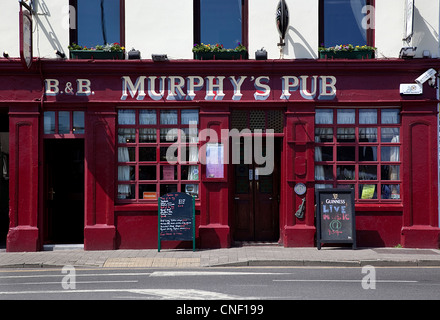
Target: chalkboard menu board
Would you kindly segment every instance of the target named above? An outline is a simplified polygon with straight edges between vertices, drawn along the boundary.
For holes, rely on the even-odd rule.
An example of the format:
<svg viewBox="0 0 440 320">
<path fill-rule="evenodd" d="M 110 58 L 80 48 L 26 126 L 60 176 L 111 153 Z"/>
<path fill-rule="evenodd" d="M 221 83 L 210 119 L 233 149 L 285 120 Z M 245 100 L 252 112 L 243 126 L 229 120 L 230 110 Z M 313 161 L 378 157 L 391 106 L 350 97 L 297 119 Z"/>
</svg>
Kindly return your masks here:
<svg viewBox="0 0 440 320">
<path fill-rule="evenodd" d="M 161 248 L 161 241 L 193 241 L 193 251 L 195 251 L 195 209 L 194 198 L 186 193 L 177 192 L 175 193 L 169 193 L 159 198 L 158 205 L 158 252 Z"/>
<path fill-rule="evenodd" d="M 317 248 L 321 249 L 321 243 L 351 243 L 354 250 L 356 246 L 355 217 L 354 202 L 354 189 L 316 189 L 315 192 L 316 196 L 317 208 L 316 222 L 317 226 Z"/>
</svg>

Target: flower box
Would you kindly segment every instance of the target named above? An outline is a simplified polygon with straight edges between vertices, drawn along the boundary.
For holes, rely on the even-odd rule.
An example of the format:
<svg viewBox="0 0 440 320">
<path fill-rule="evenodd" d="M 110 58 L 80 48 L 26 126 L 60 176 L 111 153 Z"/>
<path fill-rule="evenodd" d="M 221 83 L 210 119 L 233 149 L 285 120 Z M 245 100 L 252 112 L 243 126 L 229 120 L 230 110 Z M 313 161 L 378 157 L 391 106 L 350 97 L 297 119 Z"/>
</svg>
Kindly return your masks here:
<svg viewBox="0 0 440 320">
<path fill-rule="evenodd" d="M 238 52 L 194 52 L 194 59 L 199 60 L 247 60 L 248 58 L 248 52 L 246 51 L 242 51 Z"/>
<path fill-rule="evenodd" d="M 320 59 L 374 59 L 375 55 L 375 54 L 374 50 L 358 50 L 354 51 L 321 51 L 320 54 Z"/>
<path fill-rule="evenodd" d="M 70 50 L 70 58 L 73 59 L 85 59 L 106 60 L 123 60 L 124 58 L 124 52 L 122 51 L 114 51 L 94 50 Z"/>
</svg>

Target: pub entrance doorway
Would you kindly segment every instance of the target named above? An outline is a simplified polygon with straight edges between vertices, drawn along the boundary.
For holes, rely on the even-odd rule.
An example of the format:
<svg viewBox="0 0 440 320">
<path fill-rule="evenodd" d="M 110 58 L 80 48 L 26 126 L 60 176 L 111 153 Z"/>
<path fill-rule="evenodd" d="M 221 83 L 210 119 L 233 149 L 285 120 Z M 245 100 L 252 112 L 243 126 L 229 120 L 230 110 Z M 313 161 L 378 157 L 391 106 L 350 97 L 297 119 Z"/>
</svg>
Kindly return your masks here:
<svg viewBox="0 0 440 320">
<path fill-rule="evenodd" d="M 44 184 L 44 244 L 80 244 L 84 243 L 84 162 L 84 139 L 44 139 L 44 175 L 45 179 Z"/>
<path fill-rule="evenodd" d="M 265 164 L 261 165 L 257 164 L 253 158 L 252 163 L 246 163 L 241 156 L 240 163 L 233 165 L 234 186 L 233 197 L 234 215 L 233 220 L 234 224 L 233 241 L 247 241 L 254 242 L 263 241 L 274 242 L 279 240 L 279 213 L 280 191 L 280 159 L 282 142 L 282 138 L 275 138 L 273 154 L 274 160 L 273 170 L 270 174 L 264 175 L 260 174 L 262 168 Z M 240 149 L 243 150 L 243 142 L 240 142 Z M 263 151 L 267 146 L 263 143 Z"/>
</svg>

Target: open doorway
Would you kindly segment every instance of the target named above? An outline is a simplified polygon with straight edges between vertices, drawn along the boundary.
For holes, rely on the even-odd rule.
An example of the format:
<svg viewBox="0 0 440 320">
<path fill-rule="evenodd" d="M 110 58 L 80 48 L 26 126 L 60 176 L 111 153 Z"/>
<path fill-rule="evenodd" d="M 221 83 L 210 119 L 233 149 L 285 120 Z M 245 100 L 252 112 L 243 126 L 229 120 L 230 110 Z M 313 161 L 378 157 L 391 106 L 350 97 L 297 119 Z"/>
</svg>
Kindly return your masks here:
<svg viewBox="0 0 440 320">
<path fill-rule="evenodd" d="M 46 139 L 44 143 L 44 175 L 45 179 L 44 186 L 44 244 L 80 244 L 84 242 L 84 139 Z"/>
</svg>

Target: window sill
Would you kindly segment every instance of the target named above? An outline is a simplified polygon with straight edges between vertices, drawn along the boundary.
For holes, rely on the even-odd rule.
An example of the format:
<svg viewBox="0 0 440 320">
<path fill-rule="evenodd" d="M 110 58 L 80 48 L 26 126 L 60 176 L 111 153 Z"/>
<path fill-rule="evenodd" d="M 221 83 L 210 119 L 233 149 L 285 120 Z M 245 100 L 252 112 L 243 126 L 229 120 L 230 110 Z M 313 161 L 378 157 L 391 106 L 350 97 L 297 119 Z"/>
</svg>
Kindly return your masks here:
<svg viewBox="0 0 440 320">
<path fill-rule="evenodd" d="M 149 212 L 153 211 L 157 214 L 158 209 L 158 205 L 157 201 L 153 201 L 155 202 L 135 203 L 123 203 L 115 204 L 114 209 L 115 212 Z M 200 210 L 201 208 L 200 200 L 196 198 L 195 207 L 196 211 Z"/>
<path fill-rule="evenodd" d="M 399 212 L 403 211 L 403 204 L 401 203 L 377 203 L 371 202 L 373 203 L 359 203 L 355 204 L 355 211 L 364 212 L 369 212 L 374 211 L 372 212 L 388 211 L 386 212 L 392 211 Z"/>
</svg>

